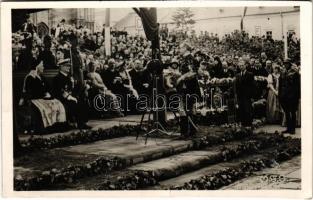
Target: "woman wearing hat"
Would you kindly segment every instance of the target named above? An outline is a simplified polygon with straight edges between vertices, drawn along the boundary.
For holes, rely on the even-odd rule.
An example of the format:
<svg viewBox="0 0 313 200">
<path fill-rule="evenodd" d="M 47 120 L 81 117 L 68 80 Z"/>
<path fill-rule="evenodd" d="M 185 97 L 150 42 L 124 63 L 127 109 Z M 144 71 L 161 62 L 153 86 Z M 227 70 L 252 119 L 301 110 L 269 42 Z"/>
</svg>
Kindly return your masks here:
<svg viewBox="0 0 313 200">
<path fill-rule="evenodd" d="M 20 106 L 24 105 L 28 106 L 30 113 L 23 113 L 26 114 L 30 114 L 32 119 L 31 122 L 31 126 L 32 130 L 39 131 L 44 131 L 43 127 L 44 128 L 50 127 L 57 123 L 62 123 L 66 121 L 65 109 L 61 102 L 56 99 L 52 98 L 49 92 L 49 88 L 46 81 L 42 75 L 44 70 L 43 61 L 39 62 L 34 62 L 32 66 L 32 70 L 28 73 L 24 80 L 23 89 L 23 97 L 19 103 Z"/>
</svg>

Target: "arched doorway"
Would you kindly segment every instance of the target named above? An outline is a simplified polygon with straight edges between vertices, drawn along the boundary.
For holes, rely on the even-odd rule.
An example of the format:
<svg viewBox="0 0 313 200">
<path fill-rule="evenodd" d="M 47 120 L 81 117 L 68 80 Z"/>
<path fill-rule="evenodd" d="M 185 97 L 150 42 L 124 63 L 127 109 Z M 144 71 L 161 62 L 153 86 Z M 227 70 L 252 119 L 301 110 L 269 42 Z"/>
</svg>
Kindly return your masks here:
<svg viewBox="0 0 313 200">
<path fill-rule="evenodd" d="M 37 24 L 37 31 L 39 38 L 43 38 L 44 36 L 49 34 L 49 27 L 43 22 L 41 22 Z"/>
</svg>

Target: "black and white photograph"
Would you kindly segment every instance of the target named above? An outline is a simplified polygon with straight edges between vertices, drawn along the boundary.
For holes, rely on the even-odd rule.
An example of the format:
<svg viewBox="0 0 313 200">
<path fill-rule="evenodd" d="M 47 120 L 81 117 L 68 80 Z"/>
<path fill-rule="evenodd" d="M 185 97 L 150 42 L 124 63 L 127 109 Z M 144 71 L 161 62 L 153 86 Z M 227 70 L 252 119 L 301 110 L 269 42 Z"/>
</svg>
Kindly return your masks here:
<svg viewBox="0 0 313 200">
<path fill-rule="evenodd" d="M 303 70 L 313 65 L 303 65 L 302 45 L 308 41 L 302 38 L 304 27 L 299 27 L 303 5 L 261 6 L 215 6 L 208 3 L 203 6 L 180 6 L 178 1 L 174 7 L 126 5 L 122 7 L 65 7 L 41 6 L 10 8 L 10 28 L 0 32 L 10 32 L 10 48 L 5 48 L 11 64 L 5 66 L 11 73 L 11 81 L 1 85 L 12 88 L 10 98 L 12 131 L 7 133 L 12 140 L 10 148 L 12 152 L 13 191 L 114 191 L 137 190 L 144 191 L 155 190 L 168 191 L 255 190 L 302 191 L 303 155 L 302 139 L 311 132 L 303 132 L 303 112 L 311 112 L 312 105 L 303 104 Z M 312 157 L 311 152 L 305 154 Z"/>
</svg>

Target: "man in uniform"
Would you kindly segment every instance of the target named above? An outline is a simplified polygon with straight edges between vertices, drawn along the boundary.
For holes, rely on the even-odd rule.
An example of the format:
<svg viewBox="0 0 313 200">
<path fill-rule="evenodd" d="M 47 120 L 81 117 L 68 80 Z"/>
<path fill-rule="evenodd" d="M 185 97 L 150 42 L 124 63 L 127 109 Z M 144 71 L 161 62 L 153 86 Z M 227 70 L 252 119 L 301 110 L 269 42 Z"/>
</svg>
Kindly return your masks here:
<svg viewBox="0 0 313 200">
<path fill-rule="evenodd" d="M 88 129 L 92 128 L 90 127 L 85 123 L 88 121 L 88 105 L 87 105 L 76 96 L 73 91 L 74 89 L 74 81 L 73 77 L 70 76 L 71 66 L 70 62 L 68 60 L 64 60 L 58 63 L 60 70 L 58 74 L 54 77 L 53 84 L 53 92 L 54 96 L 62 102 L 66 110 L 67 114 L 67 118 L 75 118 L 77 125 L 79 129 Z"/>
<path fill-rule="evenodd" d="M 289 61 L 287 59 L 284 64 L 285 65 L 285 69 L 279 78 L 279 82 L 278 97 L 282 107 L 285 113 L 286 119 L 287 129 L 281 133 L 286 133 L 295 134 L 296 120 L 296 110 L 297 112 L 300 97 L 300 93 L 301 89 L 300 84 L 300 75 L 298 71 L 296 69 L 297 66 L 294 64 L 291 65 Z"/>
</svg>

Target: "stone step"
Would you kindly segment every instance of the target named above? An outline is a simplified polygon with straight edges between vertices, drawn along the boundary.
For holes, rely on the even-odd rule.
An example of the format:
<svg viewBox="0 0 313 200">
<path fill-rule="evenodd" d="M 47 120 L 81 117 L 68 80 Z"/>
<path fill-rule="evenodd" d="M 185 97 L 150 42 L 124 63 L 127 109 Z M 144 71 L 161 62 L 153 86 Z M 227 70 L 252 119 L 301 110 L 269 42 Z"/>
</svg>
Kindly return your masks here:
<svg viewBox="0 0 313 200">
<path fill-rule="evenodd" d="M 116 156 L 125 159 L 128 165 L 140 163 L 141 162 L 155 159 L 170 155 L 191 149 L 193 144 L 191 140 L 175 140 L 168 138 L 152 138 L 146 145 L 144 139 L 139 137 L 136 141 L 136 137 L 130 136 L 126 136 L 128 137 L 117 138 L 95 142 L 91 144 L 85 144 L 62 148 L 69 152 L 76 153 L 74 152 L 81 153 L 102 156 L 109 156 L 111 157 Z"/>
<path fill-rule="evenodd" d="M 114 180 L 121 176 L 131 174 L 135 171 L 153 171 L 158 178 L 159 179 L 165 179 L 180 175 L 180 174 L 185 173 L 191 170 L 197 169 L 200 167 L 208 165 L 211 163 L 218 162 L 215 157 L 220 154 L 222 149 L 227 148 L 232 148 L 241 144 L 242 142 L 247 140 L 242 141 L 237 141 L 229 142 L 224 145 L 219 145 L 209 148 L 202 150 L 193 151 L 189 151 L 182 153 L 163 158 L 137 164 L 131 166 L 125 169 L 112 172 L 109 174 L 100 174 L 93 177 L 88 177 L 81 179 L 74 183 L 68 184 L 59 184 L 50 189 L 59 189 L 61 188 L 67 190 L 91 190 L 100 187 L 101 183 L 107 180 Z"/>
<path fill-rule="evenodd" d="M 221 156 L 223 149 L 227 148 L 232 149 L 237 147 L 242 144 L 242 141 L 234 141 L 232 142 L 227 142 L 226 144 L 214 146 L 215 147 L 207 148 L 202 150 L 190 151 L 152 161 L 138 164 L 132 166 L 128 168 L 128 170 L 137 171 L 139 170 L 144 171 L 152 171 L 159 180 L 163 180 L 177 176 L 200 168 L 220 161 Z M 252 140 L 248 142 L 253 142 Z"/>
<path fill-rule="evenodd" d="M 138 140 L 133 136 L 123 137 L 99 141 L 92 143 L 78 145 L 47 150 L 43 150 L 39 152 L 33 152 L 22 157 L 15 159 L 14 167 L 15 169 L 15 174 L 30 176 L 35 175 L 43 171 L 55 168 L 67 167 L 69 165 L 75 165 L 86 164 L 100 157 L 112 157 L 116 156 L 125 159 L 127 165 L 134 164 L 149 160 L 155 159 L 185 151 L 192 147 L 192 140 L 175 140 L 167 138 L 152 138 L 145 146 L 145 142 L 143 138 L 138 138 Z"/>
<path fill-rule="evenodd" d="M 183 185 L 188 182 L 199 178 L 205 175 L 208 175 L 213 174 L 219 171 L 224 169 L 238 166 L 240 163 L 260 157 L 259 153 L 255 155 L 251 155 L 247 157 L 243 157 L 239 159 L 235 159 L 230 161 L 224 162 L 222 162 L 204 167 L 197 170 L 182 174 L 182 175 L 167 179 L 159 182 L 159 184 L 155 186 L 146 188 L 149 190 L 161 190 L 168 189 L 175 186 L 179 185 Z"/>
<path fill-rule="evenodd" d="M 240 179 L 219 189 L 226 190 L 246 190 L 269 189 L 301 189 L 301 165 L 300 167 L 301 160 L 301 156 L 295 156 L 289 160 L 278 163 L 274 161 L 275 164 L 273 166 L 265 168 L 260 171 L 253 171 L 253 173 L 248 173 L 246 178 Z M 158 185 L 146 188 L 144 189 L 151 190 L 161 190 L 174 188 L 177 186 L 183 186 L 184 184 L 192 182 L 194 180 L 198 180 L 204 176 L 212 176 L 216 173 L 220 171 L 226 171 L 226 169 L 231 168 L 235 169 L 239 167 L 241 163 L 263 159 L 276 159 L 270 155 L 278 149 L 272 148 L 268 148 L 253 155 L 248 155 L 228 161 L 218 163 L 201 168 L 197 170 L 167 179 L 159 182 Z M 281 151 L 282 149 L 278 150 Z"/>
<path fill-rule="evenodd" d="M 290 156 L 284 152 L 289 152 L 293 155 L 299 153 L 300 145 L 300 141 L 295 141 L 288 138 L 283 138 L 277 135 L 271 138 L 267 137 L 262 138 L 257 136 L 255 137 L 243 139 L 240 141 L 235 141 L 227 142 L 221 145 L 217 145 L 200 150 L 193 150 L 164 158 L 138 164 L 121 171 L 115 176 L 109 176 L 100 180 L 104 183 L 100 183 L 98 189 L 103 190 L 123 190 L 144 189 L 150 186 L 156 185 L 160 182 L 170 179 L 167 183 L 175 182 L 175 177 L 185 183 L 187 179 L 202 175 L 208 172 L 213 173 L 219 171 L 220 168 L 232 167 L 232 162 L 223 163 L 223 162 L 233 160 L 237 158 L 243 158 L 248 155 L 265 156 L 267 160 L 273 159 L 272 155 L 276 155 L 276 150 L 280 150 L 278 155 L 282 157 L 278 159 L 282 159 L 287 156 L 290 160 Z M 240 169 L 242 162 L 233 164 Z M 193 171 L 195 171 L 193 175 L 183 175 Z M 209 167 L 206 172 L 206 169 L 200 170 L 205 167 Z M 253 159 L 251 165 L 255 164 Z"/>
</svg>

